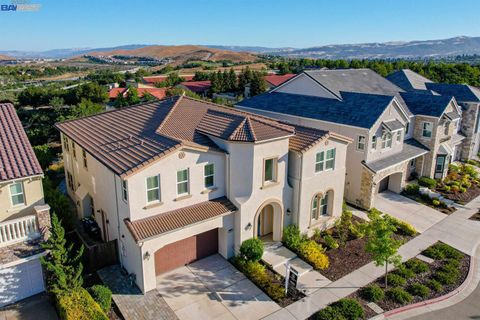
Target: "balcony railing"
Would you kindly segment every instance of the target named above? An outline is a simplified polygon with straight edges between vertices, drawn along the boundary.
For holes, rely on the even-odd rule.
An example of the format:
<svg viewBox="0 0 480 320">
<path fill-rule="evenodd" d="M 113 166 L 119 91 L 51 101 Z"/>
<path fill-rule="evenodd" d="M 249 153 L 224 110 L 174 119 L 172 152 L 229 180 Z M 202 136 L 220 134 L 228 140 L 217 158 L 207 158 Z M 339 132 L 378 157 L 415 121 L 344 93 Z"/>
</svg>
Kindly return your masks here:
<svg viewBox="0 0 480 320">
<path fill-rule="evenodd" d="M 23 217 L 6 221 L 0 223 L 0 247 L 9 245 L 20 242 L 37 238 L 41 235 L 37 224 L 36 215 L 30 215 Z"/>
</svg>

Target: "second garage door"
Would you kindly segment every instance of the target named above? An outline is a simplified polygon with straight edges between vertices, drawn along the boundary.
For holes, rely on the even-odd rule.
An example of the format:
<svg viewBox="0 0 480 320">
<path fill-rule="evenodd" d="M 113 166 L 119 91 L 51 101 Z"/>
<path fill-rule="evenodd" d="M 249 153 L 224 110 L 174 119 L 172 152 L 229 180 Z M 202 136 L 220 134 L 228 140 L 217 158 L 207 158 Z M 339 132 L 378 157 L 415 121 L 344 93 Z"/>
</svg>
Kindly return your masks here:
<svg viewBox="0 0 480 320">
<path fill-rule="evenodd" d="M 155 265 L 156 275 L 158 275 L 203 258 L 218 252 L 218 229 L 214 229 L 182 240 L 181 240 L 165 246 L 157 251 L 155 254 Z"/>
</svg>

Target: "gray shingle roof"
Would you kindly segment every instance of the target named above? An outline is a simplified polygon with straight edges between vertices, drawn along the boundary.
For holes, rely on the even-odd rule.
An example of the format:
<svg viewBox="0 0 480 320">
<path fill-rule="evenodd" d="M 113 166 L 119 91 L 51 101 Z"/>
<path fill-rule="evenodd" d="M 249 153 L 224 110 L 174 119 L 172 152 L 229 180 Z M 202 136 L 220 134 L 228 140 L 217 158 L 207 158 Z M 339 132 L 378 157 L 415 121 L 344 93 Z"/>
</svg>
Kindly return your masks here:
<svg viewBox="0 0 480 320">
<path fill-rule="evenodd" d="M 371 170 L 376 173 L 380 171 L 384 170 L 395 165 L 415 158 L 429 152 L 429 149 L 414 139 L 409 139 L 404 141 L 402 151 L 393 155 L 368 163 L 363 162 L 363 164 Z"/>
<path fill-rule="evenodd" d="M 425 77 L 409 69 L 403 69 L 394 72 L 386 77 L 389 81 L 406 91 L 424 90 L 428 90 L 425 83 L 431 83 L 432 81 Z"/>
<path fill-rule="evenodd" d="M 429 90 L 432 90 L 442 95 L 450 96 L 454 96 L 457 101 L 468 102 L 480 102 L 480 90 L 474 87 L 468 85 L 456 84 L 431 83 L 430 83 L 425 84 Z"/>
<path fill-rule="evenodd" d="M 412 113 L 416 115 L 423 115 L 436 117 L 440 117 L 443 113 L 453 98 L 450 96 L 445 96 L 433 95 L 421 94 L 410 92 L 408 93 L 402 93 L 402 96 L 405 102 Z"/>
<path fill-rule="evenodd" d="M 398 120 L 396 119 L 394 120 L 386 121 L 382 123 L 383 125 L 384 126 L 391 132 L 402 130 L 404 129 L 404 125 Z"/>
<path fill-rule="evenodd" d="M 344 101 L 319 97 L 275 92 L 269 92 L 241 101 L 237 105 L 250 108 L 287 114 L 320 120 L 365 128 L 369 128 L 376 122 L 378 118 L 392 101 L 394 97 L 390 96 L 358 93 L 341 92 Z"/>
</svg>

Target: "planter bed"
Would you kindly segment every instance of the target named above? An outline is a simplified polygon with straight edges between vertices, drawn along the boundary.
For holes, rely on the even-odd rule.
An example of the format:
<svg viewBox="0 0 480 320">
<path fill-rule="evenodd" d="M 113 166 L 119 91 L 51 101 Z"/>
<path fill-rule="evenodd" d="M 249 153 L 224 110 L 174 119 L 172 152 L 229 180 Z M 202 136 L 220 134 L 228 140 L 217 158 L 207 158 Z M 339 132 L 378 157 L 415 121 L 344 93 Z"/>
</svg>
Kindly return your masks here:
<svg viewBox="0 0 480 320">
<path fill-rule="evenodd" d="M 419 193 L 417 194 L 410 194 L 402 190 L 401 195 L 424 205 L 432 208 L 442 213 L 449 215 L 457 210 L 456 209 L 455 207 L 446 207 L 437 206 L 433 205 L 431 201 L 426 201 L 421 197 Z M 443 193 L 439 192 L 440 193 L 446 198 L 448 198 Z M 449 199 L 452 200 L 454 199 Z"/>
<path fill-rule="evenodd" d="M 262 285 L 256 278 L 246 272 L 245 271 L 235 258 L 229 260 L 233 265 L 249 279 L 266 294 L 281 307 L 285 307 L 305 297 L 306 296 L 302 292 L 295 288 L 294 289 L 290 288 L 286 297 L 279 299 L 271 295 L 267 289 L 266 285 Z M 268 279 L 268 285 L 276 285 L 284 287 L 285 282 L 285 278 L 266 265 L 261 262 L 257 262 L 265 268 L 265 272 Z"/>
<path fill-rule="evenodd" d="M 472 164 L 450 164 L 449 167 L 448 174 L 443 181 L 436 182 L 435 191 L 441 194 L 445 198 L 449 199 L 461 204 L 466 204 L 475 198 L 480 195 L 480 181 L 478 178 L 478 171 Z"/>
<path fill-rule="evenodd" d="M 357 269 L 371 262 L 373 257 L 365 251 L 365 247 L 368 240 L 366 237 L 361 238 L 357 238 L 350 234 L 344 247 L 341 246 L 336 249 L 327 249 L 325 252 L 329 259 L 329 267 L 322 270 L 318 270 L 319 272 L 330 280 L 335 281 Z M 394 237 L 399 240 L 409 241 L 412 237 L 398 234 Z M 353 222 L 362 223 L 366 221 L 355 216 L 351 218 Z M 332 235 L 338 241 L 336 234 L 336 227 L 331 229 Z M 326 247 L 324 241 L 317 241 L 324 247 Z"/>
<path fill-rule="evenodd" d="M 476 213 L 469 218 L 470 220 L 479 221 L 480 221 L 480 209 L 476 212 L 478 213 Z"/>
<path fill-rule="evenodd" d="M 441 292 L 430 289 L 428 293 L 423 297 L 411 294 L 413 299 L 410 302 L 400 303 L 391 299 L 387 295 L 379 301 L 374 302 L 385 311 L 389 311 L 401 307 L 436 298 L 447 294 L 453 291 L 461 285 L 465 280 L 468 274 L 470 263 L 470 257 L 456 250 L 454 251 L 459 252 L 458 267 L 458 277 L 455 282 L 448 284 L 443 284 Z M 414 272 L 410 278 L 406 277 L 405 284 L 396 287 L 401 288 L 408 292 L 411 285 L 416 284 L 420 284 L 427 285 L 428 281 L 434 278 L 435 273 L 448 263 L 449 259 L 445 258 L 441 259 L 437 258 L 430 264 L 428 264 L 429 270 L 425 272 Z M 360 302 L 364 309 L 367 318 L 373 317 L 377 314 L 366 305 L 371 301 L 365 300 L 362 294 L 362 288 L 349 296 L 350 297 Z M 385 293 L 384 286 L 384 276 L 382 276 L 372 283 L 378 285 Z M 394 286 L 389 284 L 388 289 L 394 288 Z M 410 261 L 419 260 L 413 257 Z M 392 271 L 388 274 L 396 273 L 396 271 Z M 436 244 L 445 245 L 441 243 L 438 243 Z M 424 250 L 423 254 L 426 254 Z"/>
<path fill-rule="evenodd" d="M 454 201 L 460 204 L 466 204 L 480 195 L 480 188 L 477 184 L 472 184 L 472 187 L 466 189 L 466 191 L 462 193 L 458 192 L 450 192 L 452 191 L 447 192 L 441 189 L 436 188 L 436 192 L 440 193 L 442 196 L 446 198 Z"/>
</svg>

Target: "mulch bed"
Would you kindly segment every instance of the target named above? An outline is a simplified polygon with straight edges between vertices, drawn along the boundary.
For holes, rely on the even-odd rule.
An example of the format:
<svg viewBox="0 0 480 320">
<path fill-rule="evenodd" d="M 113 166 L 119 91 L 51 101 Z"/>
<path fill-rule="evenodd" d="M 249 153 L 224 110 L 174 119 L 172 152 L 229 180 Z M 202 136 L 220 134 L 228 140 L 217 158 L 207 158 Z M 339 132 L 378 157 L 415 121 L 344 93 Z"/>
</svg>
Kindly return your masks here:
<svg viewBox="0 0 480 320">
<path fill-rule="evenodd" d="M 477 184 L 472 184 L 472 186 L 466 190 L 467 191 L 463 193 L 457 192 L 446 192 L 442 190 L 436 190 L 436 192 L 440 193 L 442 196 L 446 198 L 454 201 L 461 204 L 466 204 L 480 195 L 480 186 L 476 185 Z"/>
<path fill-rule="evenodd" d="M 372 261 L 372 256 L 364 250 L 368 239 L 365 237 L 358 239 L 350 235 L 344 247 L 341 246 L 336 249 L 327 249 L 325 253 L 329 259 L 329 265 L 328 269 L 318 270 L 319 272 L 330 280 L 335 281 L 341 278 Z M 395 235 L 395 239 L 402 239 L 406 241 L 410 240 L 413 237 Z M 351 220 L 362 223 L 364 220 L 354 216 Z M 332 228 L 334 239 L 335 235 L 336 227 Z M 320 242 L 324 248 L 326 247 L 324 243 Z"/>
<path fill-rule="evenodd" d="M 388 311 L 408 305 L 436 298 L 447 294 L 458 288 L 465 280 L 468 274 L 470 263 L 470 257 L 464 254 L 464 256 L 460 262 L 460 268 L 459 266 L 460 276 L 457 282 L 451 285 L 443 285 L 443 292 L 436 292 L 431 289 L 428 297 L 422 298 L 418 296 L 414 296 L 413 300 L 409 303 L 404 305 L 390 300 L 386 296 L 382 301 L 376 302 L 384 311 Z M 429 272 L 418 274 L 410 279 L 408 279 L 406 285 L 403 287 L 405 288 L 414 283 L 420 283 L 425 284 L 435 272 L 438 269 L 443 265 L 443 261 L 439 260 L 435 260 L 432 264 L 429 264 L 430 270 Z M 370 302 L 363 299 L 360 295 L 360 290 L 359 290 L 349 296 L 349 298 L 353 298 L 360 302 L 360 303 L 364 309 L 366 316 L 366 320 L 376 315 L 377 314 L 366 305 Z M 384 286 L 384 276 L 377 279 L 374 283 L 378 284 L 382 289 Z"/>
<path fill-rule="evenodd" d="M 476 212 L 478 213 L 476 213 L 469 218 L 470 220 L 479 221 L 480 221 L 480 209 Z"/>
</svg>

